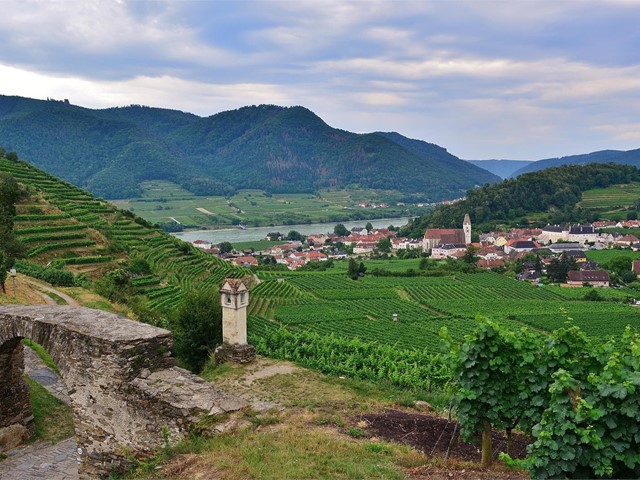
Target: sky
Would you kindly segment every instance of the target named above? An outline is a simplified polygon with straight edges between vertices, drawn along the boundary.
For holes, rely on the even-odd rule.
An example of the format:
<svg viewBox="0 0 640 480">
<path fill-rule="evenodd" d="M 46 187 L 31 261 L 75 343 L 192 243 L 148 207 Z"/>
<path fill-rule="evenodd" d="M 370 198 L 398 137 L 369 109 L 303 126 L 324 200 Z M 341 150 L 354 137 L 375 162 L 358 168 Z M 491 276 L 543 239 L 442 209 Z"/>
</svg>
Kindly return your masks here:
<svg viewBox="0 0 640 480">
<path fill-rule="evenodd" d="M 137 104 L 180 110 L 206 116 L 252 104 L 305 105 L 331 126 L 353 132 L 392 131 L 437 144 L 463 159 L 538 159 L 610 149 L 628 150 L 640 148 L 640 0 L 403 0 L 387 1 L 365 0 L 236 0 L 232 1 L 0 0 L 0 94 L 39 98 L 67 98 L 74 104 L 96 109 Z"/>
</svg>

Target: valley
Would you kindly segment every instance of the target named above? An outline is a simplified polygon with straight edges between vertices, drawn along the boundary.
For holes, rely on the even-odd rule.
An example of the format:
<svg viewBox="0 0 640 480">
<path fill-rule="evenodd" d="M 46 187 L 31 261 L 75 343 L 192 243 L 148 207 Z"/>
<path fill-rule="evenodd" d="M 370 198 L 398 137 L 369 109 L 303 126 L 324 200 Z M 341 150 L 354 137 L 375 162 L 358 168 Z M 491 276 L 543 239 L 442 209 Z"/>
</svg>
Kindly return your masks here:
<svg viewBox="0 0 640 480">
<path fill-rule="evenodd" d="M 132 212 L 153 224 L 160 224 L 167 232 L 203 228 L 218 229 L 241 225 L 251 227 L 354 221 L 422 215 L 434 206 L 422 202 L 406 203 L 406 196 L 398 192 L 356 188 L 344 189 L 325 189 L 313 194 L 270 194 L 260 190 L 241 190 L 233 195 L 225 197 L 195 196 L 174 183 L 164 181 L 148 181 L 142 183 L 143 197 L 111 201 L 114 205 Z"/>
<path fill-rule="evenodd" d="M 477 332 L 495 325 L 501 339 L 524 336 L 540 348 L 562 332 L 582 331 L 586 353 L 595 345 L 624 345 L 640 325 L 637 307 L 629 303 L 639 292 L 637 283 L 616 272 L 619 288 L 540 286 L 515 279 L 516 256 L 506 270 L 484 271 L 462 260 L 429 258 L 419 252 L 393 250 L 356 255 L 359 266 L 355 277 L 348 260 L 333 259 L 325 265 L 313 264 L 293 271 L 263 259 L 276 254 L 265 249 L 279 247 L 277 241 L 265 245 L 257 267 L 241 266 L 174 238 L 144 218 L 96 197 L 27 163 L 4 158 L 0 160 L 0 170 L 18 181 L 23 194 L 14 206 L 13 231 L 25 250 L 15 264 L 21 289 L 13 301 L 10 290 L 2 298 L 4 303 L 68 303 L 65 294 L 92 308 L 104 308 L 151 324 L 171 328 L 180 339 L 177 319 L 190 309 L 196 292 L 218 303 L 217 289 L 224 278 L 245 278 L 251 285 L 248 312 L 248 339 L 264 358 L 292 361 L 317 373 L 320 382 L 338 382 L 341 377 L 361 394 L 360 401 L 366 403 L 358 417 L 347 413 L 348 407 L 330 400 L 313 405 L 300 398 L 279 398 L 287 407 L 284 413 L 251 414 L 239 434 L 206 441 L 208 452 L 221 452 L 226 441 L 261 441 L 262 435 L 251 432 L 269 426 L 288 431 L 316 421 L 331 430 L 319 430 L 323 443 L 346 434 L 345 451 L 380 449 L 390 452 L 390 469 L 400 477 L 409 476 L 411 468 L 449 468 L 451 464 L 394 446 L 374 447 L 374 418 L 380 415 L 411 416 L 419 414 L 421 402 L 426 400 L 435 413 L 443 414 L 450 402 L 457 377 L 454 351 L 479 341 Z M 632 213 L 635 184 L 614 183 L 600 190 L 586 189 L 581 201 L 591 202 L 590 211 L 625 208 Z M 165 462 L 168 473 L 182 467 L 186 471 L 208 462 L 201 443 L 187 443 L 139 468 Z M 620 246 L 587 253 L 587 259 L 613 266 L 622 257 L 629 262 L 640 258 L 640 252 Z M 225 377 L 243 373 L 214 366 L 206 359 L 202 377 L 225 384 Z M 418 221 L 430 221 L 475 199 L 475 195 L 454 205 L 441 205 Z M 277 201 L 287 197 L 244 191 L 245 201 Z M 176 202 L 185 193 L 156 184 L 154 203 L 161 193 Z M 604 166 L 612 181 L 636 174 L 632 169 Z M 41 286 L 27 296 L 22 292 L 28 276 L 38 278 Z M 223 204 L 192 204 L 191 208 L 213 212 Z M 370 467 L 355 460 L 347 468 L 365 472 Z M 205 456 L 190 457 L 188 465 L 179 464 L 180 452 Z M 290 390 L 300 388 L 282 376 L 274 376 Z M 620 199 L 599 205 L 597 199 L 613 197 L 620 190 Z M 236 474 L 237 470 L 221 466 L 221 476 Z M 242 468 L 253 469 L 249 459 L 242 459 Z M 401 452 L 411 452 L 408 465 Z M 463 412 L 454 414 L 468 422 Z M 230 259 L 246 253 L 237 251 Z M 383 388 L 385 399 L 377 398 Z M 296 436 L 293 443 L 305 443 Z M 306 467 L 315 468 L 310 459 Z"/>
</svg>

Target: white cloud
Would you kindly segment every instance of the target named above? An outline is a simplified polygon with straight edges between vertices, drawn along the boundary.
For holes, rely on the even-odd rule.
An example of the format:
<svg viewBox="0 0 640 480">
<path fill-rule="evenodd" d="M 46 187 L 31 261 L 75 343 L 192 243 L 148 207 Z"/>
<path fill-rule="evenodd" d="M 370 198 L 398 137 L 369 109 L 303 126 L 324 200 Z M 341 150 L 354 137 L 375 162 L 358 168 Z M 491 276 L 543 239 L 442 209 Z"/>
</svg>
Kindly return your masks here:
<svg viewBox="0 0 640 480">
<path fill-rule="evenodd" d="M 74 77 L 40 74 L 8 66 L 0 65 L 0 76 L 3 80 L 3 94 L 40 98 L 52 97 L 57 99 L 68 98 L 72 103 L 92 108 L 101 108 L 137 104 L 178 109 L 206 116 L 216 113 L 222 110 L 233 109 L 249 104 L 275 103 L 280 104 L 290 104 L 290 98 L 285 89 L 277 85 L 253 83 L 220 84 L 191 81 L 169 76 L 153 77 L 141 76 L 122 81 L 97 81 Z"/>
</svg>

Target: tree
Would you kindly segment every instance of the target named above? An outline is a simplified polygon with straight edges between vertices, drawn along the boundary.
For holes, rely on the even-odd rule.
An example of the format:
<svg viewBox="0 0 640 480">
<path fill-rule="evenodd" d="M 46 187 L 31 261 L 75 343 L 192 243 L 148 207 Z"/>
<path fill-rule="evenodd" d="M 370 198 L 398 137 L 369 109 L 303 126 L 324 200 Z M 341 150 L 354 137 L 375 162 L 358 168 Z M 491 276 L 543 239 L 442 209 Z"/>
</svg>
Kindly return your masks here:
<svg viewBox="0 0 640 480">
<path fill-rule="evenodd" d="M 286 239 L 292 241 L 302 241 L 304 238 L 302 234 L 294 230 L 292 230 L 287 234 Z"/>
<path fill-rule="evenodd" d="M 172 322 L 175 340 L 174 347 L 175 353 L 188 369 L 194 372 L 200 372 L 211 351 L 218 345 L 222 344 L 222 314 L 220 300 L 216 293 L 208 291 L 191 291 L 185 297 Z"/>
<path fill-rule="evenodd" d="M 344 224 L 339 223 L 335 225 L 334 230 L 334 234 L 341 237 L 348 236 L 350 232 L 344 225 Z"/>
<path fill-rule="evenodd" d="M 347 274 L 347 276 L 353 280 L 357 280 L 359 276 L 359 269 L 356 261 L 353 257 L 349 259 Z"/>
<path fill-rule="evenodd" d="M 363 276 L 365 273 L 367 269 L 367 268 L 363 262 L 360 262 L 359 266 L 358 267 L 358 272 L 359 276 Z"/>
<path fill-rule="evenodd" d="M 6 283 L 8 266 L 7 263 L 7 256 L 0 249 L 0 287 L 3 293 L 6 294 Z"/>
<path fill-rule="evenodd" d="M 233 250 L 233 246 L 230 242 L 226 241 L 219 243 L 218 248 L 220 249 L 220 253 L 229 253 Z"/>
<path fill-rule="evenodd" d="M 18 160 L 18 156 L 16 152 L 12 151 L 5 154 L 5 158 L 13 162 L 17 162 Z"/>
<path fill-rule="evenodd" d="M 365 227 L 367 231 L 367 232 L 371 232 L 373 229 L 373 224 L 372 226 L 371 222 L 367 222 L 367 225 L 366 223 Z"/>
<path fill-rule="evenodd" d="M 390 253 L 392 248 L 392 245 L 391 240 L 388 236 L 379 240 L 376 245 L 376 250 L 381 253 Z"/>
<path fill-rule="evenodd" d="M 550 281 L 559 283 L 561 282 L 565 282 L 569 271 L 577 269 L 576 263 L 574 258 L 564 255 L 559 259 L 553 259 L 547 268 L 547 275 Z"/>
<path fill-rule="evenodd" d="M 461 258 L 463 262 L 470 264 L 475 264 L 478 258 L 475 254 L 476 254 L 477 248 L 472 245 L 469 245 L 466 250 L 465 253 L 462 258 Z"/>
</svg>

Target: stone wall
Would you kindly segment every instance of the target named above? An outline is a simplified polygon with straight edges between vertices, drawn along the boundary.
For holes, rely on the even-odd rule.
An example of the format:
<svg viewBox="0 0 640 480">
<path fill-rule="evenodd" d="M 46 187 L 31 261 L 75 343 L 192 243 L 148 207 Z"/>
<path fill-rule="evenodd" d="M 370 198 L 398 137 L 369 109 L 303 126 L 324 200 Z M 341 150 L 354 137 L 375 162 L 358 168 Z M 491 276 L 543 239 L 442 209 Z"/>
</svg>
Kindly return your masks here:
<svg viewBox="0 0 640 480">
<path fill-rule="evenodd" d="M 223 393 L 185 370 L 175 367 L 170 354 L 172 339 L 170 332 L 105 312 L 78 307 L 56 306 L 0 306 L 0 431 L 0 439 L 4 429 L 32 432 L 32 418 L 22 372 L 24 367 L 20 339 L 28 338 L 44 346 L 58 365 L 71 399 L 80 461 L 80 478 L 107 478 L 112 471 L 127 468 L 131 458 L 149 455 L 163 445 L 163 430 L 168 431 L 170 441 L 175 441 L 185 436 L 188 431 L 209 417 L 244 408 L 244 401 Z"/>
</svg>

